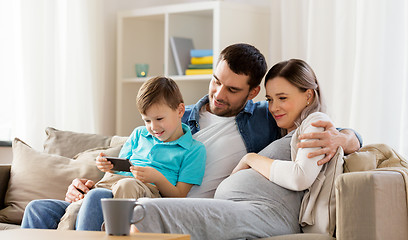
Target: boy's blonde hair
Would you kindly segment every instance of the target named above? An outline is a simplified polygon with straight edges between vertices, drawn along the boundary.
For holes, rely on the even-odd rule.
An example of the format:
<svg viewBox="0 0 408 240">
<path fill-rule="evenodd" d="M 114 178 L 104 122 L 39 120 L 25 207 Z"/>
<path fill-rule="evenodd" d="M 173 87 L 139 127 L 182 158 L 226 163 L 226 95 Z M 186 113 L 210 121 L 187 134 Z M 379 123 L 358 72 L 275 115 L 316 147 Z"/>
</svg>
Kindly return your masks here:
<svg viewBox="0 0 408 240">
<path fill-rule="evenodd" d="M 143 84 L 139 90 L 136 101 L 138 109 L 141 114 L 145 114 L 148 108 L 157 103 L 162 103 L 168 105 L 172 110 L 176 110 L 179 107 L 180 103 L 184 103 L 181 93 L 178 86 L 175 81 L 169 78 L 163 77 L 156 77 L 150 79 L 143 83 Z"/>
</svg>

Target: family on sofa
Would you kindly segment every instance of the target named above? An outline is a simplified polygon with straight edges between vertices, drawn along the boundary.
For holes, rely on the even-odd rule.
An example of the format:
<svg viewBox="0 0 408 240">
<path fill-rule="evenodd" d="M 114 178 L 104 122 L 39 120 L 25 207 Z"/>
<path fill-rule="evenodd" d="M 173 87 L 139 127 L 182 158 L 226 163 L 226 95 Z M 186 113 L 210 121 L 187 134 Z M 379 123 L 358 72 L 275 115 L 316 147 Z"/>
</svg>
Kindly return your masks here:
<svg viewBox="0 0 408 240">
<path fill-rule="evenodd" d="M 188 198 L 145 198 L 139 199 L 148 213 L 142 221 L 136 224 L 137 230 L 144 232 L 190 233 L 193 239 L 222 239 L 255 238 L 302 232 L 334 233 L 334 224 L 328 218 L 333 215 L 333 208 L 319 208 L 319 202 L 331 202 L 333 196 L 321 191 L 325 184 L 333 184 L 333 179 L 343 171 L 343 152 L 348 154 L 360 149 L 361 140 L 355 132 L 344 128 L 338 131 L 324 111 L 320 90 L 315 74 L 308 64 L 301 60 L 292 59 L 275 64 L 265 76 L 266 102 L 255 102 L 250 101 L 259 94 L 261 81 L 267 71 L 266 62 L 262 54 L 253 46 L 246 44 L 236 44 L 226 47 L 221 53 L 207 94 L 195 105 L 186 107 L 185 113 L 179 116 L 181 122 L 190 128 L 181 128 L 175 138 L 162 138 L 169 126 L 161 126 L 156 130 L 150 125 L 153 119 L 160 121 L 161 115 L 144 117 L 148 134 L 156 139 L 153 144 L 171 143 L 190 130 L 195 139 L 205 145 L 207 157 L 204 177 L 199 182 L 186 180 L 175 181 L 169 189 L 184 190 Z M 100 230 L 103 221 L 100 201 L 102 197 L 116 197 L 115 191 L 106 191 L 107 195 L 92 194 L 100 188 L 94 188 L 94 181 L 84 178 L 74 180 L 66 192 L 66 201 L 50 200 L 39 200 L 31 202 L 26 208 L 22 224 L 22 228 L 56 228 L 70 203 L 84 199 L 78 215 L 87 216 L 76 221 L 76 229 L 87 230 Z M 168 188 L 161 189 L 162 184 L 139 173 L 135 166 L 131 170 L 134 182 L 155 183 L 152 189 L 159 189 L 162 197 L 173 196 L 165 193 Z M 98 158 L 98 168 L 109 173 L 112 166 L 101 154 Z M 119 156 L 132 158 L 135 151 L 121 152 Z M 157 167 L 153 171 L 157 174 L 169 178 Z M 134 144 L 130 137 L 125 144 Z M 327 218 L 315 218 L 316 213 Z M 137 187 L 125 186 L 131 191 Z"/>
</svg>

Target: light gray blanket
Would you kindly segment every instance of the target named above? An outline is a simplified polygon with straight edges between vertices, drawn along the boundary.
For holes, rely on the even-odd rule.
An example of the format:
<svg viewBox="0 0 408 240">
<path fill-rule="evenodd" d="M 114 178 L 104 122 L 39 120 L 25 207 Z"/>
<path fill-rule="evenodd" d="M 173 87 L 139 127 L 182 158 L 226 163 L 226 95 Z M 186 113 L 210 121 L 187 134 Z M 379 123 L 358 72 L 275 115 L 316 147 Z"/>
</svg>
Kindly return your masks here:
<svg viewBox="0 0 408 240">
<path fill-rule="evenodd" d="M 296 192 L 288 190 L 273 183 L 254 170 L 248 169 L 240 171 L 224 180 L 217 189 L 214 199 L 196 199 L 192 198 L 180 199 L 169 198 L 165 199 L 151 199 L 143 198 L 138 200 L 144 205 L 146 213 L 144 220 L 135 225 L 142 232 L 173 233 L 180 233 L 191 234 L 192 239 L 220 240 L 225 239 L 249 239 L 301 232 L 298 224 L 299 210 L 303 192 Z M 290 135 L 276 141 L 263 150 L 262 154 L 272 158 L 283 160 L 290 160 Z M 142 214 L 143 209 L 139 207 L 134 214 Z"/>
</svg>

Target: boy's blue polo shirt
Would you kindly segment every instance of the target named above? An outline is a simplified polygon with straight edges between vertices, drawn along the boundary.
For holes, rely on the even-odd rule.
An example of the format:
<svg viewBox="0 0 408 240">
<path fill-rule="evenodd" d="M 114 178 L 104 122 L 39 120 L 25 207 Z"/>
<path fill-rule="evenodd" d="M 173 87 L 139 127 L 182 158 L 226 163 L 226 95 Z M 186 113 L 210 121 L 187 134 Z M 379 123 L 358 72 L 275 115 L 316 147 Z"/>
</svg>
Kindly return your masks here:
<svg viewBox="0 0 408 240">
<path fill-rule="evenodd" d="M 164 175 L 168 181 L 174 185 L 178 182 L 182 182 L 196 185 L 200 185 L 204 174 L 206 157 L 206 151 L 204 145 L 200 142 L 193 139 L 190 129 L 187 125 L 182 124 L 184 135 L 175 141 L 167 142 L 162 142 L 150 134 L 144 126 L 139 127 L 134 130 L 120 151 L 119 157 L 130 159 L 133 165 L 153 167 Z M 125 172 L 117 172 L 117 174 L 133 176 L 131 173 Z"/>
</svg>

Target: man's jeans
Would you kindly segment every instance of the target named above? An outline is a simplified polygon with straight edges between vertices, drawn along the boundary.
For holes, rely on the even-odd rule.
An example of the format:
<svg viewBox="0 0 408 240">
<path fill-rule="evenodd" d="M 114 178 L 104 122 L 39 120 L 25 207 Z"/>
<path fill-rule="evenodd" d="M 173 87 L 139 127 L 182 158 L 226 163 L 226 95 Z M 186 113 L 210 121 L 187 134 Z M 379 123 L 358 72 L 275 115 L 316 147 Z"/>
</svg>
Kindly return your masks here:
<svg viewBox="0 0 408 240">
<path fill-rule="evenodd" d="M 55 229 L 57 228 L 61 218 L 65 213 L 66 209 L 70 203 L 60 200 L 45 199 L 41 200 L 35 200 L 30 202 L 27 206 L 25 210 L 21 226 L 21 228 Z M 98 188 L 96 189 L 92 189 L 85 197 L 77 217 L 76 230 L 100 231 L 103 219 L 101 204 L 100 198 L 113 198 L 113 194 L 110 190 L 102 188 Z"/>
</svg>

